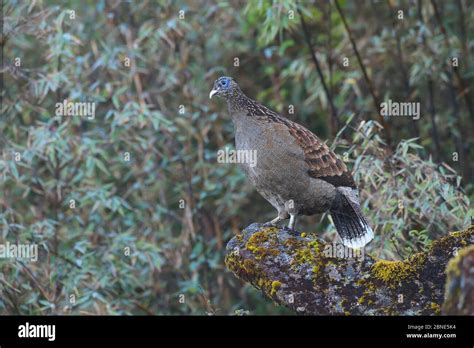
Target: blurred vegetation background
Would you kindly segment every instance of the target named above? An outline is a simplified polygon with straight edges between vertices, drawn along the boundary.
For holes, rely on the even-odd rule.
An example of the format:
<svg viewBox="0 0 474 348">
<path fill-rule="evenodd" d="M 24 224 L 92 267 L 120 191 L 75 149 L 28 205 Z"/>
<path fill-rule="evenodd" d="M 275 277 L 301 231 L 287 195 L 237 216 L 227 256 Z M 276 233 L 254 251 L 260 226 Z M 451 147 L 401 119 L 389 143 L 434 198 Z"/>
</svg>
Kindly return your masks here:
<svg viewBox="0 0 474 348">
<path fill-rule="evenodd" d="M 225 243 L 248 224 L 273 219 L 274 209 L 250 187 L 237 164 L 217 164 L 217 150 L 233 146 L 233 127 L 224 102 L 207 98 L 214 80 L 222 74 L 234 77 L 249 96 L 309 128 L 330 144 L 352 169 L 360 188 L 365 213 L 375 228 L 376 237 L 366 250 L 383 258 L 399 259 L 426 248 L 434 238 L 470 224 L 473 156 L 474 2 L 464 0 L 442 1 L 237 1 L 25 1 L 3 0 L 3 80 L 0 128 L 0 242 L 37 243 L 40 253 L 38 262 L 0 259 L 0 313 L 5 314 L 277 314 L 288 312 L 263 299 L 259 292 L 235 278 L 223 265 Z M 421 102 L 421 118 L 415 121 L 408 117 L 379 117 L 379 103 L 389 99 L 400 102 Z M 96 118 L 55 116 L 55 105 L 64 101 L 96 103 Z M 333 241 L 334 229 L 326 216 L 299 218 L 298 229 Z"/>
</svg>

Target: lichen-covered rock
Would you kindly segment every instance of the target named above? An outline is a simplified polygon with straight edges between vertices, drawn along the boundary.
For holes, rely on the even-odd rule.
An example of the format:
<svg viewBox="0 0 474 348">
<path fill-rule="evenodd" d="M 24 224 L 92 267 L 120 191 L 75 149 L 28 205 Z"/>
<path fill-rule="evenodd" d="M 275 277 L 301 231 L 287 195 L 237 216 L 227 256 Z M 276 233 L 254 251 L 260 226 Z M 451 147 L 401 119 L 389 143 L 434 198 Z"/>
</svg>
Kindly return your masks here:
<svg viewBox="0 0 474 348">
<path fill-rule="evenodd" d="M 371 256 L 361 253 L 346 253 L 349 249 L 337 244 L 329 244 L 318 239 L 309 238 L 305 235 L 295 235 L 284 228 L 266 227 L 260 224 L 252 224 L 227 243 L 226 262 L 227 267 L 240 278 L 250 283 L 275 302 L 302 314 L 363 315 L 429 315 L 440 314 L 440 309 L 444 299 L 445 271 L 446 265 L 457 249 L 474 242 L 474 225 L 465 231 L 453 233 L 434 242 L 428 252 L 416 254 L 404 261 L 393 261 L 377 260 Z"/>
<path fill-rule="evenodd" d="M 450 315 L 474 315 L 474 244 L 460 250 L 455 258 L 451 259 L 446 270 L 447 275 L 446 288 L 446 298 L 443 307 L 443 313 Z"/>
</svg>

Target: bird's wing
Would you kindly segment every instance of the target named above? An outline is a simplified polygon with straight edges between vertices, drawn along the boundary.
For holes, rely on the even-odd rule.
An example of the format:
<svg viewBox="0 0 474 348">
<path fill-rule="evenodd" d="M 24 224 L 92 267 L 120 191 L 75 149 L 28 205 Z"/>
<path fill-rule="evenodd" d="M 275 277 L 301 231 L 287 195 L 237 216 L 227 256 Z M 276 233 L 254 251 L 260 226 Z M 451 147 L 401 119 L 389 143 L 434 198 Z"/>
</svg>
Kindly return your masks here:
<svg viewBox="0 0 474 348">
<path fill-rule="evenodd" d="M 356 187 L 355 183 L 351 174 L 343 161 L 338 158 L 333 151 L 313 133 L 304 127 L 281 116 L 264 106 L 256 102 L 252 102 L 248 108 L 248 116 L 263 116 L 270 122 L 274 122 L 283 124 L 287 127 L 289 132 L 295 139 L 297 143 L 302 149 L 304 153 L 304 159 L 309 167 L 308 172 L 309 176 L 323 180 L 337 187 L 341 186 Z"/>
<path fill-rule="evenodd" d="M 303 126 L 288 120 L 289 121 L 287 125 L 290 133 L 296 140 L 303 150 L 305 158 L 305 161 L 309 167 L 308 174 L 312 177 L 321 179 L 337 187 L 341 186 L 356 187 L 355 183 L 351 174 L 342 160 L 340 160 L 330 148 L 314 134 Z"/>
</svg>

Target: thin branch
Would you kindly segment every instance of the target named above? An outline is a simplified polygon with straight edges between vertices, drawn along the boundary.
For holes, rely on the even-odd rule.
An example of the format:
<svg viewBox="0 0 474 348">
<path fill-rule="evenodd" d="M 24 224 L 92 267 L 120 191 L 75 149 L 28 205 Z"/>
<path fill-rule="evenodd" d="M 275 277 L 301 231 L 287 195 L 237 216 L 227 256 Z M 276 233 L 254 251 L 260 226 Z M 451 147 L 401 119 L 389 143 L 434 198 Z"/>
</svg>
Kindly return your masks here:
<svg viewBox="0 0 474 348">
<path fill-rule="evenodd" d="M 440 162 L 441 158 L 441 148 L 439 140 L 438 132 L 436 123 L 435 119 L 436 113 L 436 111 L 434 103 L 434 90 L 433 81 L 431 77 L 432 76 L 428 76 L 428 81 L 427 81 L 429 97 L 429 110 L 431 122 L 432 130 L 432 134 L 433 140 L 435 147 L 435 157 L 438 162 Z"/>
<path fill-rule="evenodd" d="M 441 151 L 438 134 L 437 127 L 435 120 L 436 111 L 434 104 L 434 89 L 433 80 L 430 72 L 427 77 L 427 84 L 429 99 L 428 98 L 429 105 L 428 107 L 430 116 L 433 141 L 435 146 L 435 157 L 438 162 L 440 161 Z M 423 23 L 424 21 L 422 10 L 422 4 L 421 0 L 418 0 L 418 16 L 420 23 Z M 428 47 L 426 39 L 424 32 L 422 32 L 421 35 L 423 46 L 426 50 Z"/>
<path fill-rule="evenodd" d="M 320 78 L 328 101 L 330 106 L 332 119 L 333 121 L 331 124 L 334 132 L 334 128 L 339 128 L 339 122 L 336 108 L 333 102 L 332 96 L 329 90 L 327 85 L 319 62 L 317 58 L 316 54 L 312 45 L 311 38 L 304 19 L 302 12 L 299 7 L 297 9 L 300 19 L 306 43 L 311 53 L 312 60 L 315 65 L 317 72 Z"/>
<path fill-rule="evenodd" d="M 332 38 L 332 5 L 330 0 L 326 0 L 327 15 L 327 56 L 326 54 L 328 68 L 329 72 L 329 89 L 331 96 L 334 96 L 333 71 L 333 67 L 334 63 L 333 61 Z"/>
<path fill-rule="evenodd" d="M 352 46 L 353 50 L 355 54 L 359 65 L 363 74 L 364 79 L 368 87 L 373 101 L 374 107 L 376 109 L 379 120 L 384 129 L 388 146 L 391 148 L 392 141 L 391 136 L 391 132 L 390 128 L 388 124 L 380 113 L 380 104 L 379 99 L 375 92 L 373 85 L 368 75 L 365 67 L 363 63 L 356 44 L 351 31 L 341 7 L 338 1 L 339 0 L 335 0 L 335 5 L 340 16 Z"/>
<path fill-rule="evenodd" d="M 454 140 L 455 148 L 459 155 L 459 162 L 463 176 L 465 179 L 471 178 L 471 167 L 466 150 L 469 145 L 462 141 L 463 134 L 463 130 L 460 115 L 459 104 L 457 99 L 456 90 L 452 80 L 452 72 L 449 77 L 449 83 L 448 87 L 450 94 L 450 98 L 452 106 L 452 113 L 455 121 L 456 127 L 449 127 L 450 132 Z"/>
<path fill-rule="evenodd" d="M 467 129 L 471 125 L 463 126 L 459 113 L 456 94 L 454 91 L 455 80 L 457 89 L 459 95 L 464 97 L 470 115 L 473 116 L 472 103 L 469 91 L 465 86 L 465 82 L 460 75 L 458 68 L 452 66 L 452 69 L 448 70 L 447 73 L 449 77 L 449 81 L 447 83 L 447 88 L 450 90 L 457 129 L 461 135 L 461 138 L 468 139 L 469 130 Z M 467 158 L 464 143 L 457 134 L 454 134 L 454 139 L 455 147 L 459 154 L 460 158 L 460 166 L 465 178 L 469 178 L 471 170 L 470 168 L 469 161 L 464 160 Z M 451 50 L 447 32 L 442 22 L 441 16 L 438 8 L 436 2 L 432 0 L 431 4 L 433 8 L 437 22 L 444 37 L 444 41 L 447 48 Z M 421 9 L 421 0 L 419 0 L 419 12 L 418 14 L 420 22 L 425 23 Z M 428 48 L 424 34 L 422 37 L 425 47 Z M 467 56 L 463 58 L 466 60 Z"/>
<path fill-rule="evenodd" d="M 48 293 L 42 286 L 31 270 L 30 270 L 26 264 L 19 260 L 18 259 L 18 263 L 22 266 L 22 271 L 23 269 L 28 277 L 29 277 L 33 284 L 37 287 L 39 291 L 46 300 L 51 303 L 52 301 Z"/>
<path fill-rule="evenodd" d="M 457 0 L 456 2 L 458 7 L 459 19 L 460 33 L 461 43 L 464 57 L 467 61 L 469 53 L 466 37 L 467 39 L 466 31 L 467 33 L 466 27 L 465 18 L 464 14 L 465 10 L 462 0 Z"/>
<path fill-rule="evenodd" d="M 458 68 L 451 65 L 453 71 L 456 77 L 460 95 L 464 96 L 465 102 L 471 117 L 474 119 L 474 106 L 472 102 L 470 90 L 465 81 L 462 77 L 460 73 Z M 436 20 L 443 35 L 445 44 L 449 51 L 451 51 L 451 47 L 446 29 L 442 21 L 441 15 L 435 0 L 431 0 L 431 2 L 434 12 Z M 466 59 L 466 57 L 463 58 Z"/>
<path fill-rule="evenodd" d="M 409 77 L 407 70 L 405 66 L 405 61 L 403 55 L 400 33 L 397 27 L 397 21 L 393 15 L 395 13 L 395 9 L 391 1 L 387 0 L 386 3 L 389 9 L 392 19 L 392 26 L 395 37 L 396 43 L 397 52 L 398 66 L 402 76 L 403 90 L 406 101 L 410 100 L 411 94 L 411 89 Z M 414 137 L 419 138 L 420 134 L 419 128 L 417 122 L 413 122 L 413 127 L 411 127 Z"/>
</svg>

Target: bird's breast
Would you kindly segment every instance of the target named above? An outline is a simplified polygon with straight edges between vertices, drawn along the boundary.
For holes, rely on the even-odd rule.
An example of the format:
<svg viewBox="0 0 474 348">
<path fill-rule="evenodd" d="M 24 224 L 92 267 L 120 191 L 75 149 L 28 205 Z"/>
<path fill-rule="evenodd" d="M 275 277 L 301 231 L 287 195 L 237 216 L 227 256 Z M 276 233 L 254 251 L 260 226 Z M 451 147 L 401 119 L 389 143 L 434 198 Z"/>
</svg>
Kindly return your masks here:
<svg viewBox="0 0 474 348">
<path fill-rule="evenodd" d="M 290 183 L 296 181 L 301 183 L 310 178 L 307 174 L 308 167 L 304 160 L 304 155 L 303 151 L 289 132 L 287 127 L 282 124 L 267 122 L 265 120 L 252 117 L 248 117 L 244 122 L 236 123 L 236 134 L 235 138 L 237 151 L 253 152 L 257 161 L 253 163 L 240 163 L 249 178 L 258 188 L 263 186 L 275 190 L 280 186 L 286 186 Z"/>
<path fill-rule="evenodd" d="M 311 177 L 308 173 L 309 167 L 305 160 L 304 152 L 285 124 L 270 122 L 264 118 L 252 117 L 247 117 L 235 122 L 236 130 L 235 138 L 237 151 L 251 152 L 255 154 L 255 163 L 244 162 L 240 163 L 248 178 L 260 193 L 266 199 L 280 211 L 285 202 L 292 200 L 297 206 L 297 210 L 309 215 L 327 210 L 331 205 L 334 195 L 334 186 L 323 181 Z"/>
</svg>

